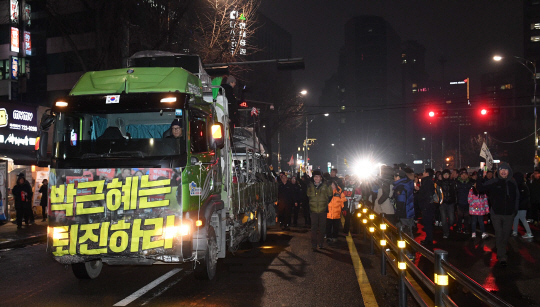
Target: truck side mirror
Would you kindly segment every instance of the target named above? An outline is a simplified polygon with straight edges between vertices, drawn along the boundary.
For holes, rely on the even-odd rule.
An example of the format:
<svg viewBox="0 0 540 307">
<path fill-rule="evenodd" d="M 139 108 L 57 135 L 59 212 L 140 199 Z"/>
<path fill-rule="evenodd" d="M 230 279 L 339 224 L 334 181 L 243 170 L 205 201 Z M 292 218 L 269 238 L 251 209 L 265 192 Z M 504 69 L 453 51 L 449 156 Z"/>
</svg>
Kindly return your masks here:
<svg viewBox="0 0 540 307">
<path fill-rule="evenodd" d="M 224 131 L 224 127 L 222 123 L 215 123 L 211 128 L 211 132 L 213 143 L 217 150 L 217 148 L 221 149 L 223 148 L 225 143 L 224 141 L 224 137 L 223 133 Z"/>
<path fill-rule="evenodd" d="M 36 138 L 35 149 L 36 150 L 37 162 L 38 166 L 46 166 L 50 164 L 50 162 L 47 156 L 48 136 L 48 132 L 46 131 L 40 131 L 38 137 Z"/>
</svg>

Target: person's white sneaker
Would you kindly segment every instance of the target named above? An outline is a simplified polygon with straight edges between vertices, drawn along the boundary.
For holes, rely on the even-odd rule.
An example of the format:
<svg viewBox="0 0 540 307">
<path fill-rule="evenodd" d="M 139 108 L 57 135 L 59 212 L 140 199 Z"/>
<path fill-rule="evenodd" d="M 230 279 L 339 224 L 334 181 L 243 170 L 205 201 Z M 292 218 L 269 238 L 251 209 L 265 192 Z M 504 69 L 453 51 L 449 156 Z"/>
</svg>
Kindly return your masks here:
<svg viewBox="0 0 540 307">
<path fill-rule="evenodd" d="M 476 238 L 476 232 L 473 232 L 471 236 L 471 238 L 474 238 L 472 239 Z"/>
<path fill-rule="evenodd" d="M 524 239 L 529 239 L 535 237 L 531 234 L 526 234 L 521 237 Z"/>
<path fill-rule="evenodd" d="M 518 235 L 517 232 L 512 232 L 512 236 L 515 237 Z"/>
<path fill-rule="evenodd" d="M 485 239 L 489 237 L 489 235 L 488 234 L 484 232 L 483 234 L 482 232 L 482 239 Z"/>
</svg>

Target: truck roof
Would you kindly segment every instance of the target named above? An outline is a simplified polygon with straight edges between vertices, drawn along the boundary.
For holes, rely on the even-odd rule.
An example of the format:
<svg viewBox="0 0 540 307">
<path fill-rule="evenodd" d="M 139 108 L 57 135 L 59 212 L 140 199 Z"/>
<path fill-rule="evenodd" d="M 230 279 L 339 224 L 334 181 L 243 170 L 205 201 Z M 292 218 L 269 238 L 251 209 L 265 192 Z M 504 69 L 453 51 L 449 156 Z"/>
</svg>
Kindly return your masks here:
<svg viewBox="0 0 540 307">
<path fill-rule="evenodd" d="M 70 92 L 69 96 L 90 95 L 116 94 L 127 93 L 177 92 L 195 95 L 202 98 L 202 84 L 199 78 L 184 69 L 177 67 L 131 67 L 126 68 L 102 71 L 94 71 L 85 73 L 79 80 Z"/>
</svg>

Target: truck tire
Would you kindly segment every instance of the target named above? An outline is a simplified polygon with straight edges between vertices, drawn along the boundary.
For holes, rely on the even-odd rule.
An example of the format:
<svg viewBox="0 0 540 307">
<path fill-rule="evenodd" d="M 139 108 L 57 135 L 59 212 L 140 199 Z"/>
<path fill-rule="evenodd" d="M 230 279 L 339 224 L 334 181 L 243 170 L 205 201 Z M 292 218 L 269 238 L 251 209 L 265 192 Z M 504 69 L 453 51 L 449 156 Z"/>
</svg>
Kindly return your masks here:
<svg viewBox="0 0 540 307">
<path fill-rule="evenodd" d="M 217 268 L 218 251 L 218 247 L 214 228 L 209 225 L 208 229 L 206 250 L 204 258 L 196 264 L 194 271 L 195 278 L 201 280 L 211 280 L 215 277 Z"/>
<path fill-rule="evenodd" d="M 260 239 L 261 244 L 262 243 L 266 241 L 267 237 L 267 220 L 268 219 L 264 218 L 262 220 Z"/>
<path fill-rule="evenodd" d="M 94 279 L 98 277 L 102 269 L 103 265 L 102 261 L 100 259 L 81 263 L 75 263 L 70 266 L 72 266 L 72 270 L 75 276 L 79 279 Z"/>
</svg>

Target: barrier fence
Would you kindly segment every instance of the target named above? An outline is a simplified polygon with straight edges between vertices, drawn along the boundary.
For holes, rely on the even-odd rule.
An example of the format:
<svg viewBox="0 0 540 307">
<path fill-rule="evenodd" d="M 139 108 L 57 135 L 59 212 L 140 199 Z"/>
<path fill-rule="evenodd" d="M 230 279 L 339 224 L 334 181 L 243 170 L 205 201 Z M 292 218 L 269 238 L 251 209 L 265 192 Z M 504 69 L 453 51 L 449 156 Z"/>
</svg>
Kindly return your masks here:
<svg viewBox="0 0 540 307">
<path fill-rule="evenodd" d="M 457 306 L 449 296 L 448 291 L 449 277 L 472 293 L 481 301 L 489 306 L 502 307 L 511 307 L 512 305 L 496 296 L 448 262 L 448 252 L 443 250 L 430 251 L 402 231 L 402 227 L 398 228 L 389 222 L 381 213 L 381 217 L 362 203 L 356 214 L 359 221 L 359 230 L 363 232 L 363 241 L 370 240 L 370 253 L 374 255 L 374 247 L 377 246 L 381 252 L 381 274 L 386 276 L 386 261 L 399 277 L 399 307 L 407 307 L 407 293 L 410 293 L 420 306 L 430 306 L 426 300 L 430 301 L 425 295 L 424 291 L 417 291 L 419 281 L 433 294 L 432 298 L 435 306 Z M 433 280 L 426 276 L 405 254 L 407 247 L 419 253 L 434 264 L 434 275 Z M 412 273 L 416 278 L 408 277 L 407 272 Z"/>
</svg>

